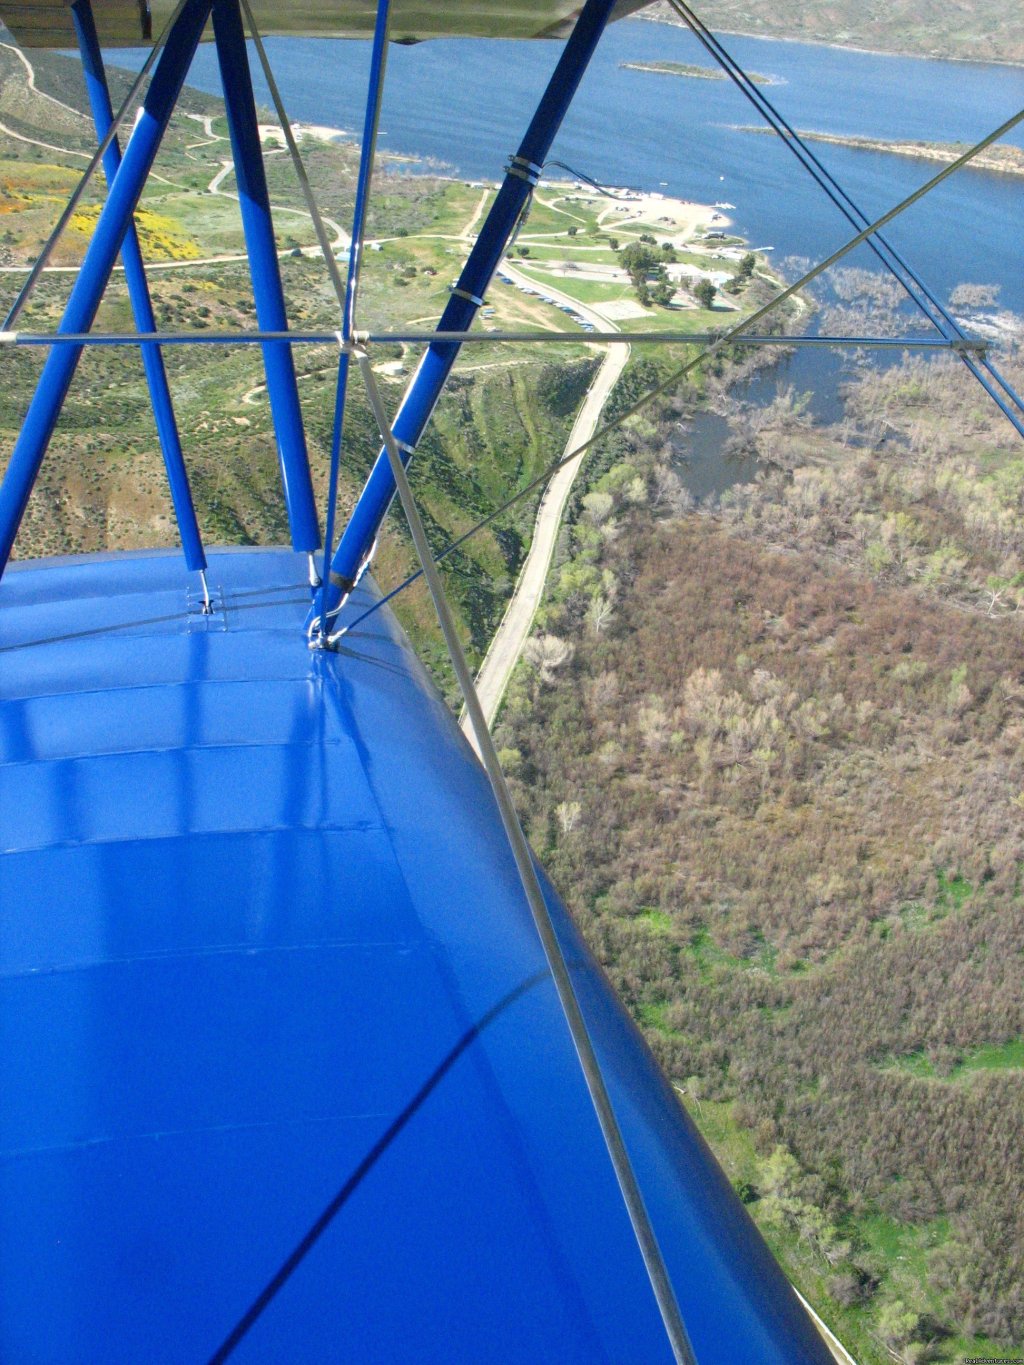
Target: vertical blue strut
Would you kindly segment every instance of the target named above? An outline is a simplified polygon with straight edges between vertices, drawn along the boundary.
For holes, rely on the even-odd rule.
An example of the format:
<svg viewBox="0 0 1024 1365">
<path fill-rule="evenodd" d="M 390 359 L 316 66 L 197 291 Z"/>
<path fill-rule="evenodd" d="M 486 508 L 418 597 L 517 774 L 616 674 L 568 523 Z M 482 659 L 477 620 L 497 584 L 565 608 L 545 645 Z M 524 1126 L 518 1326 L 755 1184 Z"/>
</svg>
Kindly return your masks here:
<svg viewBox="0 0 1024 1365">
<path fill-rule="evenodd" d="M 156 343 L 142 343 L 140 348 L 187 566 L 191 571 L 202 572 L 207 566 L 186 469 L 161 350 Z M 102 141 L 113 122 L 113 111 L 92 8 L 91 0 L 76 0 L 71 9 L 82 58 L 87 89 L 98 138 Z M 122 247 L 122 259 L 136 327 L 141 332 L 153 333 L 157 329 L 136 229 L 132 221 L 125 235 Z M 108 184 L 112 184 L 122 159 L 116 135 L 102 158 Z"/>
<path fill-rule="evenodd" d="M 390 0 L 378 0 L 369 76 L 359 170 L 357 182 L 345 293 L 342 305 L 342 340 L 347 343 L 352 340 L 362 250 L 376 142 L 377 128 L 386 64 L 390 9 Z M 339 357 L 324 543 L 324 569 L 316 606 L 322 639 L 329 634 L 327 613 L 331 592 L 331 558 L 334 548 L 334 527 L 350 358 L 349 350 L 344 346 Z"/>
<path fill-rule="evenodd" d="M 214 34 L 223 87 L 259 328 L 268 331 L 287 331 L 287 321 L 244 33 L 237 0 L 215 0 L 213 7 Z M 267 342 L 262 350 L 293 547 L 310 555 L 321 545 L 292 352 L 288 342 Z"/>
<path fill-rule="evenodd" d="M 58 330 L 73 333 L 89 332 L 121 246 L 209 14 L 211 0 L 187 0 L 167 40 L 121 164 L 111 184 Z M 77 344 L 55 346 L 48 356 L 0 488 L 0 575 L 5 568 L 38 473 L 84 347 Z"/>
<path fill-rule="evenodd" d="M 558 130 L 614 7 L 615 0 L 587 0 L 516 155 L 512 157 L 504 180 L 440 320 L 438 331 L 465 331 L 470 328 L 492 276 L 505 251 Z M 396 489 L 385 450 L 381 451 L 360 496 L 333 561 L 328 600 L 332 609 L 351 587 L 373 542 Z M 432 342 L 413 378 L 392 426 L 405 464 L 423 432 L 460 349 L 459 342 Z"/>
</svg>

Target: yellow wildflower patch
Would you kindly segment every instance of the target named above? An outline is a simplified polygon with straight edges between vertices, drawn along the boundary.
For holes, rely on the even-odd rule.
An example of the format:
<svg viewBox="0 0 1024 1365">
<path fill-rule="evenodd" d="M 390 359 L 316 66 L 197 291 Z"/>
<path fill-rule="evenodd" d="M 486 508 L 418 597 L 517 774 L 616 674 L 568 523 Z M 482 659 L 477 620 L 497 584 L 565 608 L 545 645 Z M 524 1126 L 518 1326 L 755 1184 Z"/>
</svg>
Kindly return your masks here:
<svg viewBox="0 0 1024 1365">
<path fill-rule="evenodd" d="M 136 210 L 135 219 L 144 258 L 151 260 L 190 260 L 198 258 L 201 254 L 195 242 L 182 231 L 181 226 L 172 219 L 144 207 Z M 77 209 L 68 223 L 68 232 L 86 238 L 91 237 L 100 212 L 99 206 L 88 206 Z"/>
</svg>

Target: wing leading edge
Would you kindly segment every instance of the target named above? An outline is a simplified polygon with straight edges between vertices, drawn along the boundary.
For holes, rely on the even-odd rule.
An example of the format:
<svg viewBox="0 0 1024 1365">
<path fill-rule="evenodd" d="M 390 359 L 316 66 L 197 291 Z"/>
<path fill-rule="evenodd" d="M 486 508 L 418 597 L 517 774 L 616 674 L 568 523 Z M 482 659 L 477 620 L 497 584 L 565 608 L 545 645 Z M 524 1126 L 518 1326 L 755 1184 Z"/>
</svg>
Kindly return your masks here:
<svg viewBox="0 0 1024 1365">
<path fill-rule="evenodd" d="M 392 6 L 391 32 L 395 41 L 403 42 L 442 37 L 547 38 L 566 37 L 580 9 L 572 0 L 517 0 L 513 3 L 500 3 L 496 0 L 450 0 L 430 5 L 414 0 L 396 0 Z M 372 34 L 376 16 L 375 0 L 349 0 L 345 3 L 319 3 L 315 0 L 252 0 L 253 15 L 262 36 L 306 36 L 365 39 Z M 23 48 L 75 48 L 76 38 L 69 5 L 62 0 L 1 0 L 0 19 Z M 148 44 L 169 19 L 175 6 L 168 0 L 92 0 L 100 42 L 104 48 L 137 47 Z M 652 0 L 619 0 L 614 17 L 618 19 L 643 7 Z"/>
</svg>

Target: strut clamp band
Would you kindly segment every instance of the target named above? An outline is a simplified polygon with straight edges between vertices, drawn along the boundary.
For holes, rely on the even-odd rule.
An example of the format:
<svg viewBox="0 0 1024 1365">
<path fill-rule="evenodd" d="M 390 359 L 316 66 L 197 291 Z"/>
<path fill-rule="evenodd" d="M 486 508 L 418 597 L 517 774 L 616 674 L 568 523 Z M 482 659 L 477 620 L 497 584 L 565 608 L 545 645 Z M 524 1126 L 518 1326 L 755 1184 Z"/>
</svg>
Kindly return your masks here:
<svg viewBox="0 0 1024 1365">
<path fill-rule="evenodd" d="M 524 169 L 510 161 L 505 169 L 507 175 L 515 176 L 525 181 L 535 188 L 539 184 L 539 175 Z"/>
<path fill-rule="evenodd" d="M 471 303 L 476 307 L 480 307 L 484 306 L 484 300 L 476 295 L 455 285 L 449 286 L 449 292 L 453 295 Z"/>
<path fill-rule="evenodd" d="M 510 156 L 509 167 L 516 167 L 527 171 L 538 177 L 542 175 L 544 167 L 517 154 Z"/>
</svg>

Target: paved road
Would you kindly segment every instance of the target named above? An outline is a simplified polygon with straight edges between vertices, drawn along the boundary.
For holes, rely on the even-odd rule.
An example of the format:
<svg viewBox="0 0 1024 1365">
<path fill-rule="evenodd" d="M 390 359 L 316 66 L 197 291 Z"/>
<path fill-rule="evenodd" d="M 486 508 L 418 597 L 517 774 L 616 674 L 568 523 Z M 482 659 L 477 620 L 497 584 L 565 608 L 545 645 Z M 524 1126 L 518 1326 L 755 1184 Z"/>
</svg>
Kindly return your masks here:
<svg viewBox="0 0 1024 1365">
<path fill-rule="evenodd" d="M 532 625 L 543 591 L 566 502 L 586 451 L 559 469 L 552 477 L 541 500 L 531 546 L 513 596 L 486 655 L 475 683 L 488 726 L 492 724 L 512 673 Z M 594 435 L 611 390 L 628 362 L 630 347 L 617 344 L 605 347 L 605 357 L 580 410 L 563 453 L 570 453 Z M 557 302 L 569 303 L 576 312 L 602 330 L 619 330 L 607 318 L 546 283 L 543 291 Z M 515 282 L 537 289 L 538 285 L 505 262 L 501 270 Z M 461 724 L 472 745 L 476 746 L 467 717 L 463 717 Z"/>
</svg>

